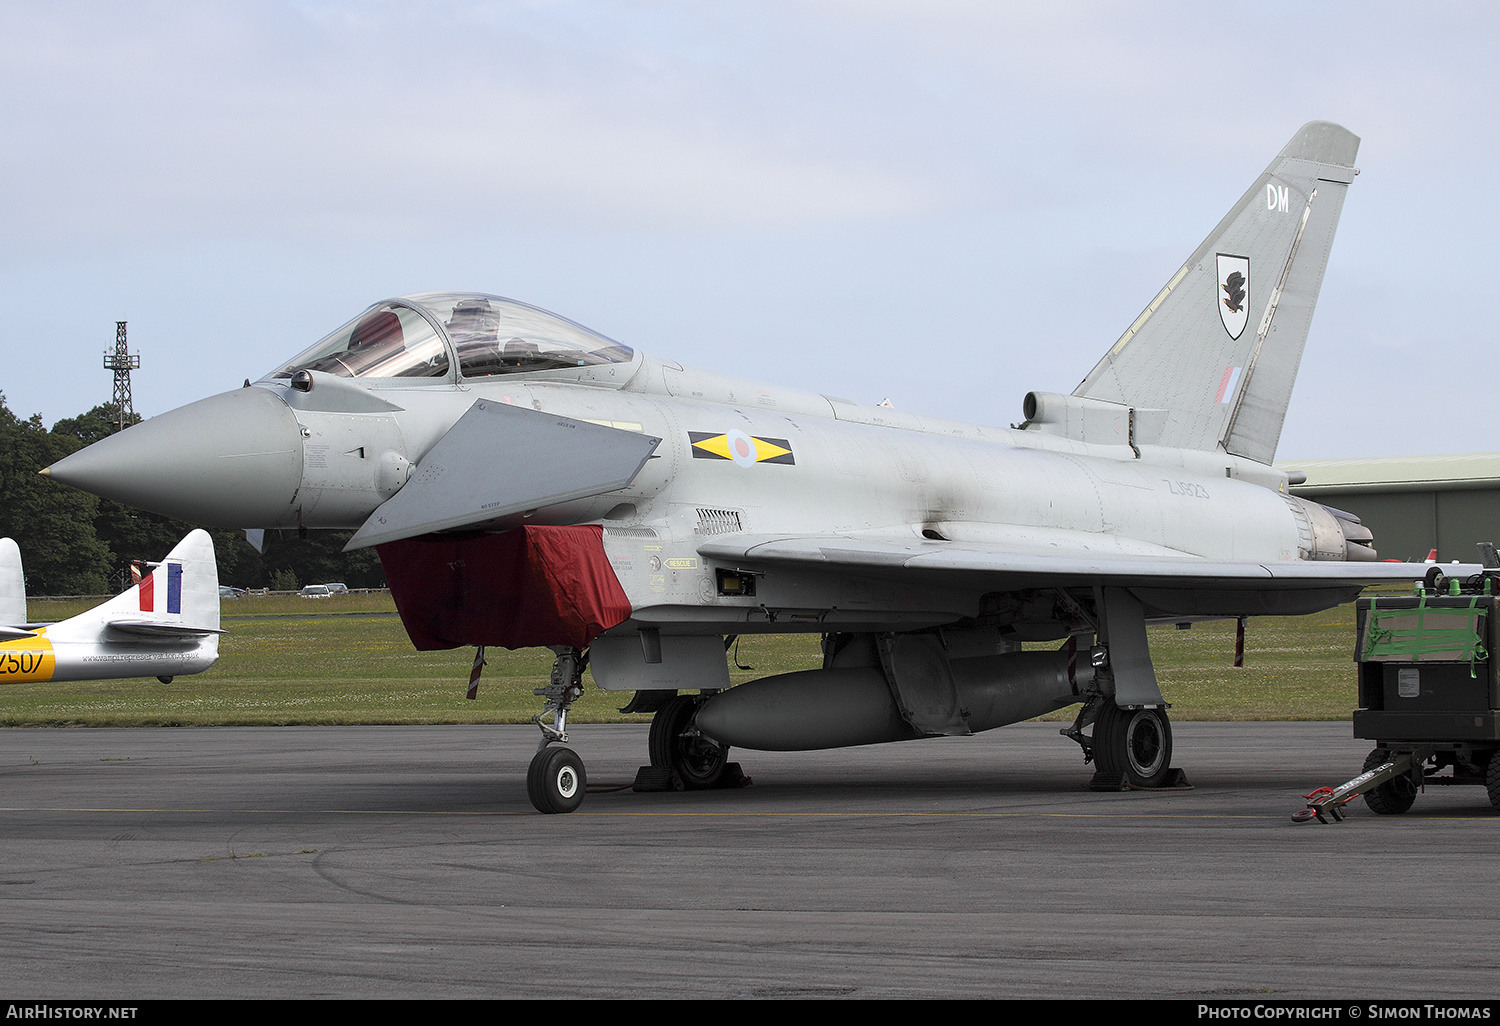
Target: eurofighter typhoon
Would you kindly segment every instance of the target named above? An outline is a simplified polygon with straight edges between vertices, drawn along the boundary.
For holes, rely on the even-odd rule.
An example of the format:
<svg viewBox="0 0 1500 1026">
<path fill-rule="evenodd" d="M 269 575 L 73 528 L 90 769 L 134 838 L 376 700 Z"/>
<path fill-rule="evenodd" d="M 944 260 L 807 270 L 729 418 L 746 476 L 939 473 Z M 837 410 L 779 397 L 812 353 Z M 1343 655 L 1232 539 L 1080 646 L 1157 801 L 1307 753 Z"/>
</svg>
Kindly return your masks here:
<svg viewBox="0 0 1500 1026">
<path fill-rule="evenodd" d="M 585 766 L 566 742 L 566 716 L 588 666 L 601 689 L 636 692 L 628 708 L 653 714 L 646 779 L 664 787 L 715 787 L 732 774 L 729 749 L 803 750 L 973 733 L 1079 704 L 1069 735 L 1095 764 L 1095 787 L 1159 786 L 1171 773 L 1171 727 L 1148 653 L 1147 622 L 1312 612 L 1352 599 L 1364 585 L 1410 579 L 1411 569 L 1377 562 L 1370 533 L 1351 516 L 1287 494 L 1288 476 L 1271 465 L 1360 140 L 1341 126 L 1317 121 L 1302 128 L 1071 394 L 1028 393 L 1019 427 L 976 426 L 743 380 L 649 356 L 540 308 L 492 295 L 438 291 L 382 301 L 255 383 L 166 413 L 77 452 L 44 471 L 60 482 L 191 522 L 236 528 L 357 529 L 349 547 L 376 546 L 407 633 L 420 650 L 476 645 L 475 680 L 487 646 L 551 646 L 557 654 L 527 791 L 541 812 L 572 811 L 584 797 Z M 819 633 L 823 667 L 730 686 L 725 649 L 744 633 Z M 1054 642 L 1056 650 L 1022 650 L 1022 642 Z"/>
</svg>

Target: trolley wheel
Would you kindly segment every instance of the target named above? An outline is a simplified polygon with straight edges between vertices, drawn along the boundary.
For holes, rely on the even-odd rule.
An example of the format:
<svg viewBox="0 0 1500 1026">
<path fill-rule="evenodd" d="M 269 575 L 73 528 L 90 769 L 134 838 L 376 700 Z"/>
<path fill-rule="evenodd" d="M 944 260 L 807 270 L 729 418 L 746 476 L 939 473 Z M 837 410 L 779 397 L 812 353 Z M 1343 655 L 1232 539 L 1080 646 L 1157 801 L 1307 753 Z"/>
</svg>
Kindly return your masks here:
<svg viewBox="0 0 1500 1026">
<path fill-rule="evenodd" d="M 1123 776 L 1130 785 L 1142 788 L 1160 787 L 1165 781 L 1171 766 L 1172 741 L 1169 721 L 1164 709 L 1120 709 L 1113 700 L 1106 698 L 1094 725 L 1093 750 L 1098 772 L 1112 777 Z"/>
<path fill-rule="evenodd" d="M 1375 813 L 1385 815 L 1401 814 L 1410 809 L 1417 795 L 1417 788 L 1409 775 L 1401 775 L 1364 793 L 1363 797 L 1368 807 Z M 1375 748 L 1364 762 L 1363 771 L 1367 772 L 1390 760 L 1392 752 L 1382 748 Z"/>
<path fill-rule="evenodd" d="M 1496 750 L 1489 759 L 1486 774 L 1486 789 L 1491 805 L 1500 811 L 1500 750 Z"/>
<path fill-rule="evenodd" d="M 1440 565 L 1433 565 L 1427 570 L 1424 576 L 1424 588 L 1428 594 L 1440 595 L 1447 590 L 1447 578 Z"/>
<path fill-rule="evenodd" d="M 527 783 L 528 797 L 539 812 L 550 814 L 571 812 L 578 808 L 583 799 L 586 786 L 586 774 L 582 760 L 570 747 L 556 746 L 543 749 L 535 755 L 528 770 Z"/>
</svg>

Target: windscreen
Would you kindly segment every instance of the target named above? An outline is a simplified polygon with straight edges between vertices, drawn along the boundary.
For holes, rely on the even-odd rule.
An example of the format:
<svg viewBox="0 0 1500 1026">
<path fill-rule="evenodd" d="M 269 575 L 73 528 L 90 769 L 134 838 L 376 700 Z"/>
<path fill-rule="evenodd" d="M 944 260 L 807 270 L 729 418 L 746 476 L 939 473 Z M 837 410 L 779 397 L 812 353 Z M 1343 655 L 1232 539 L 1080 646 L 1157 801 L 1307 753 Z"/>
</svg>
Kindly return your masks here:
<svg viewBox="0 0 1500 1026">
<path fill-rule="evenodd" d="M 314 370 L 345 377 L 370 378 L 440 378 L 448 375 L 450 366 L 447 350 L 439 334 L 427 320 L 413 308 L 399 303 L 387 302 L 373 307 L 288 363 L 270 376 L 277 378 L 289 377 L 298 370 Z"/>
</svg>

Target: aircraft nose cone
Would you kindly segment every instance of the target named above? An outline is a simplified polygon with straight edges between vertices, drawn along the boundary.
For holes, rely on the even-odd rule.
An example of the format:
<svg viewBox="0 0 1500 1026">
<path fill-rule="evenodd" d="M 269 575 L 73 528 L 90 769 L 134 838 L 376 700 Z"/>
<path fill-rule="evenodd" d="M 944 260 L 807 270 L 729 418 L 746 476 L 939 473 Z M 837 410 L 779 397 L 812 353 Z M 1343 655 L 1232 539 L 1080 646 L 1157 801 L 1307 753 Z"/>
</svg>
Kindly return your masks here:
<svg viewBox="0 0 1500 1026">
<path fill-rule="evenodd" d="M 296 417 L 283 400 L 267 389 L 251 386 L 211 397 L 139 423 L 66 457 L 42 472 L 63 483 L 129 505 L 202 525 L 233 528 L 277 526 L 295 521 L 292 504 L 304 473 L 302 439 Z"/>
</svg>

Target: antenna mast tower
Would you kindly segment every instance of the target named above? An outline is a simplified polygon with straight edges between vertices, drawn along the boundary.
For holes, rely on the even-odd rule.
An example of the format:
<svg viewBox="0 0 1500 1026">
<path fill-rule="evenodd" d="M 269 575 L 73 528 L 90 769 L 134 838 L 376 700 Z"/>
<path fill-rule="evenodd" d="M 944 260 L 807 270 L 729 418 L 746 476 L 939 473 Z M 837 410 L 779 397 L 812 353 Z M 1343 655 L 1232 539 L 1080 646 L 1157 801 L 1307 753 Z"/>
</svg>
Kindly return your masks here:
<svg viewBox="0 0 1500 1026">
<path fill-rule="evenodd" d="M 130 371 L 140 367 L 139 353 L 132 355 L 127 352 L 127 322 L 121 320 L 117 323 L 117 336 L 114 350 L 104 352 L 103 367 L 114 372 L 113 404 L 117 406 L 119 431 L 127 425 L 127 418 L 133 422 L 134 414 L 131 390 Z"/>
</svg>

